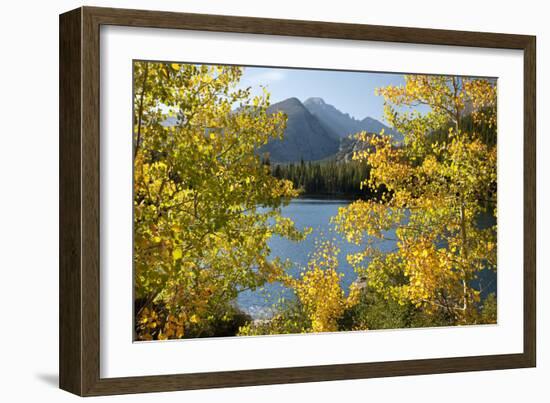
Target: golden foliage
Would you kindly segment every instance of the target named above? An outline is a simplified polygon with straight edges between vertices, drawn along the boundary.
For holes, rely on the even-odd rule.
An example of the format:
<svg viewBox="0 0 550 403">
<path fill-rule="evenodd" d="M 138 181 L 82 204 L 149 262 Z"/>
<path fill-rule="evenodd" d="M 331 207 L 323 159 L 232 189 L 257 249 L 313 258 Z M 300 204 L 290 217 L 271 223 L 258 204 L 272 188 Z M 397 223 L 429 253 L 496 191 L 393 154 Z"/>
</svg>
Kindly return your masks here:
<svg viewBox="0 0 550 403">
<path fill-rule="evenodd" d="M 140 338 L 180 338 L 192 331 L 198 335 L 214 321 L 241 289 L 252 289 L 278 278 L 284 271 L 284 265 L 277 259 L 269 259 L 268 239 L 276 235 L 298 240 L 305 235 L 294 227 L 293 222 L 280 215 L 280 208 L 298 194 L 291 182 L 274 178 L 267 167 L 262 165 L 254 150 L 272 139 L 282 137 L 286 118 L 280 113 L 268 114 L 269 94 L 252 97 L 249 89 L 236 88 L 243 70 L 238 67 L 146 62 L 134 62 L 134 240 L 135 292 L 138 309 L 136 328 Z"/>
<path fill-rule="evenodd" d="M 343 314 L 346 308 L 353 306 L 357 302 L 358 294 L 357 289 L 353 286 L 347 298 L 340 284 L 342 274 L 338 272 L 338 259 L 339 249 L 332 243 L 328 241 L 323 241 L 318 246 L 307 266 L 298 279 L 290 278 L 286 281 L 295 291 L 298 298 L 311 322 L 311 332 L 332 332 L 338 330 L 338 320 Z"/>
<path fill-rule="evenodd" d="M 364 245 L 362 252 L 348 256 L 348 260 L 359 273 L 364 273 L 373 289 L 404 304 L 411 303 L 429 312 L 443 312 L 459 323 L 470 323 L 475 320 L 479 291 L 472 286 L 483 268 L 496 269 L 496 224 L 482 229 L 478 222 L 479 218 L 489 205 L 496 206 L 496 145 L 484 140 L 478 130 L 480 127 L 496 129 L 496 89 L 494 83 L 486 80 L 441 76 L 406 76 L 406 85 L 397 87 L 391 86 L 377 90 L 385 99 L 386 119 L 405 137 L 402 144 L 396 143 L 391 136 L 360 133 L 356 138 L 371 145 L 354 155 L 354 159 L 367 162 L 372 168 L 369 178 L 365 178 L 363 185 L 377 190 L 385 189 L 380 201 L 357 201 L 345 208 L 341 208 L 333 221 L 349 241 Z M 396 243 L 397 248 L 389 253 L 380 246 L 385 239 Z M 473 116 L 474 125 L 467 132 L 463 123 L 467 115 Z M 435 140 L 433 133 L 444 130 L 445 137 Z M 421 113 L 415 108 L 420 105 L 427 107 L 427 112 Z"/>
</svg>

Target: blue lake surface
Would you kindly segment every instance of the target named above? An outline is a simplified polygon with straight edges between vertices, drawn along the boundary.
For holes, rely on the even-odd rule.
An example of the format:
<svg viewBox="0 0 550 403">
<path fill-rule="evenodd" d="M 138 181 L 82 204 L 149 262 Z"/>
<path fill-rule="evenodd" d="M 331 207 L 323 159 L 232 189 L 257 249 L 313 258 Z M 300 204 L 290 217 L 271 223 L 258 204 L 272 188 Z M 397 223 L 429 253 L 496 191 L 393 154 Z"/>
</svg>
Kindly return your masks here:
<svg viewBox="0 0 550 403">
<path fill-rule="evenodd" d="M 271 257 L 279 256 L 283 260 L 289 259 L 294 264 L 288 273 L 295 277 L 299 276 L 300 269 L 306 266 L 310 256 L 315 248 L 315 240 L 329 239 L 334 240 L 340 249 L 339 260 L 339 272 L 344 274 L 341 281 L 344 289 L 347 293 L 350 285 L 358 277 L 346 259 L 347 255 L 361 250 L 362 246 L 349 243 L 338 233 L 334 230 L 334 226 L 330 223 L 330 219 L 336 215 L 339 208 L 347 206 L 351 201 L 344 200 L 304 199 L 293 199 L 287 206 L 282 209 L 282 215 L 291 218 L 299 229 L 312 228 L 312 231 L 304 241 L 295 242 L 279 237 L 273 237 L 269 243 L 271 250 Z M 273 305 L 282 298 L 289 299 L 294 298 L 293 292 L 279 283 L 272 283 L 253 291 L 244 291 L 237 297 L 237 305 L 255 319 L 267 318 L 271 316 Z M 483 270 L 475 287 L 483 289 L 482 298 L 490 292 L 496 292 L 496 273 L 488 270 Z M 495 223 L 495 217 L 488 215 L 481 215 L 479 224 L 481 228 Z M 395 247 L 395 241 L 385 241 L 379 245 L 382 250 L 389 251 Z M 478 286 L 484 284 L 483 288 Z"/>
<path fill-rule="evenodd" d="M 279 256 L 283 260 L 289 259 L 294 264 L 289 273 L 297 278 L 300 272 L 300 267 L 306 267 L 310 254 L 315 250 L 315 239 L 335 240 L 340 249 L 339 260 L 339 272 L 344 274 L 342 280 L 342 286 L 347 292 L 351 283 L 358 277 L 346 260 L 346 254 L 357 252 L 361 250 L 361 246 L 349 243 L 336 232 L 330 222 L 331 217 L 337 215 L 339 208 L 347 206 L 350 202 L 345 200 L 301 199 L 295 199 L 282 209 L 282 215 L 291 218 L 299 229 L 312 228 L 312 231 L 304 241 L 295 242 L 279 237 L 273 237 L 269 243 L 271 250 L 271 257 Z M 266 284 L 262 289 L 242 292 L 237 299 L 238 306 L 249 314 L 255 319 L 269 317 L 271 313 L 271 307 L 281 298 L 289 299 L 294 297 L 292 292 L 279 283 Z M 393 242 L 387 242 L 388 251 L 393 247 Z"/>
</svg>

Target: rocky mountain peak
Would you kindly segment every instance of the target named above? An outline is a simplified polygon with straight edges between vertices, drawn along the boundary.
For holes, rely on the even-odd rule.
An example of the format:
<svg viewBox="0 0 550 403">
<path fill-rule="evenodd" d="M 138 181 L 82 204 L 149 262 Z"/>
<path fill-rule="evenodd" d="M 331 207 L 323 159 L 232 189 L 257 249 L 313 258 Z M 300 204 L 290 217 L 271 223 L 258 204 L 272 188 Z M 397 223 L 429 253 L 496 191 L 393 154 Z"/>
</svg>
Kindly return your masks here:
<svg viewBox="0 0 550 403">
<path fill-rule="evenodd" d="M 322 98 L 318 97 L 309 97 L 304 103 L 304 105 L 320 105 L 318 106 L 326 105 L 325 101 Z"/>
</svg>

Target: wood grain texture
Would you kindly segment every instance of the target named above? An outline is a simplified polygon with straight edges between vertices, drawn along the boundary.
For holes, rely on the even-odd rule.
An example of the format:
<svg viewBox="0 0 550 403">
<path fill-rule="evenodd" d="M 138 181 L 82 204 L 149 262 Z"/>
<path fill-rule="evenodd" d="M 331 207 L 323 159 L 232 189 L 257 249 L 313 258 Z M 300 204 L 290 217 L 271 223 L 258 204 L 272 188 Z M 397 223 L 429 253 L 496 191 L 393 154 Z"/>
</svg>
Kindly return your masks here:
<svg viewBox="0 0 550 403">
<path fill-rule="evenodd" d="M 82 388 L 85 394 L 90 393 L 99 378 L 100 358 L 100 205 L 100 166 L 99 91 L 100 83 L 99 76 L 100 72 L 99 63 L 99 27 L 87 8 L 82 8 L 82 112 L 82 154 L 81 158 L 82 180 L 82 251 L 81 265 L 82 269 L 82 339 L 83 347 Z"/>
<path fill-rule="evenodd" d="M 529 36 L 493 33 L 414 28 L 353 24 L 345 24 L 329 22 L 309 21 L 244 17 L 138 10 L 86 7 L 96 20 L 106 25 L 119 25 L 141 27 L 181 29 L 224 32 L 244 33 L 291 36 L 359 40 L 446 45 L 476 47 L 523 49 Z"/>
<path fill-rule="evenodd" d="M 81 290 L 82 273 L 80 264 L 81 254 L 81 206 L 80 202 L 82 189 L 80 160 L 81 156 L 81 37 L 81 9 L 60 15 L 60 32 L 59 119 L 60 136 L 59 151 L 60 183 L 59 224 L 60 228 L 59 251 L 60 272 L 59 277 L 59 330 L 60 336 L 59 345 L 60 387 L 76 394 L 81 394 L 82 358 L 81 353 L 83 348 L 81 340 L 82 331 Z"/>
<path fill-rule="evenodd" d="M 531 366 L 536 366 L 536 41 L 535 37 L 530 37 L 526 42 L 524 50 L 524 252 L 524 356 Z"/>
<path fill-rule="evenodd" d="M 208 388 L 319 381 L 531 367 L 536 363 L 535 279 L 536 275 L 536 232 L 535 113 L 536 105 L 535 36 L 470 32 L 271 19 L 84 7 L 61 15 L 60 24 L 60 388 L 84 396 Z M 100 378 L 100 272 L 99 255 L 100 241 L 99 220 L 100 216 L 99 71 L 99 31 L 101 25 L 113 25 L 309 37 L 513 49 L 524 50 L 524 161 L 524 353 L 516 354 L 318 366 L 120 378 Z"/>
</svg>

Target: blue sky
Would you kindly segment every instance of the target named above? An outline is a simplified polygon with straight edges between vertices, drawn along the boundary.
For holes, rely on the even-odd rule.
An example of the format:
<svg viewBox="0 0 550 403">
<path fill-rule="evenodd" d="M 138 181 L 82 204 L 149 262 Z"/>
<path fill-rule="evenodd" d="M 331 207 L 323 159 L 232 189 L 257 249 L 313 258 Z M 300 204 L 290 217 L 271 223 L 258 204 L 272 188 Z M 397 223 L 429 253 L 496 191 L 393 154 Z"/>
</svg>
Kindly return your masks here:
<svg viewBox="0 0 550 403">
<path fill-rule="evenodd" d="M 261 93 L 260 85 L 265 85 L 271 94 L 271 102 L 275 103 L 294 96 L 303 102 L 310 97 L 322 97 L 325 102 L 334 106 L 341 111 L 361 120 L 367 116 L 383 121 L 383 98 L 374 94 L 376 88 L 391 85 L 399 85 L 404 84 L 403 74 L 338 71 L 299 69 L 270 68 L 262 67 L 245 67 L 240 86 L 245 87 L 252 86 L 254 95 Z"/>
</svg>

